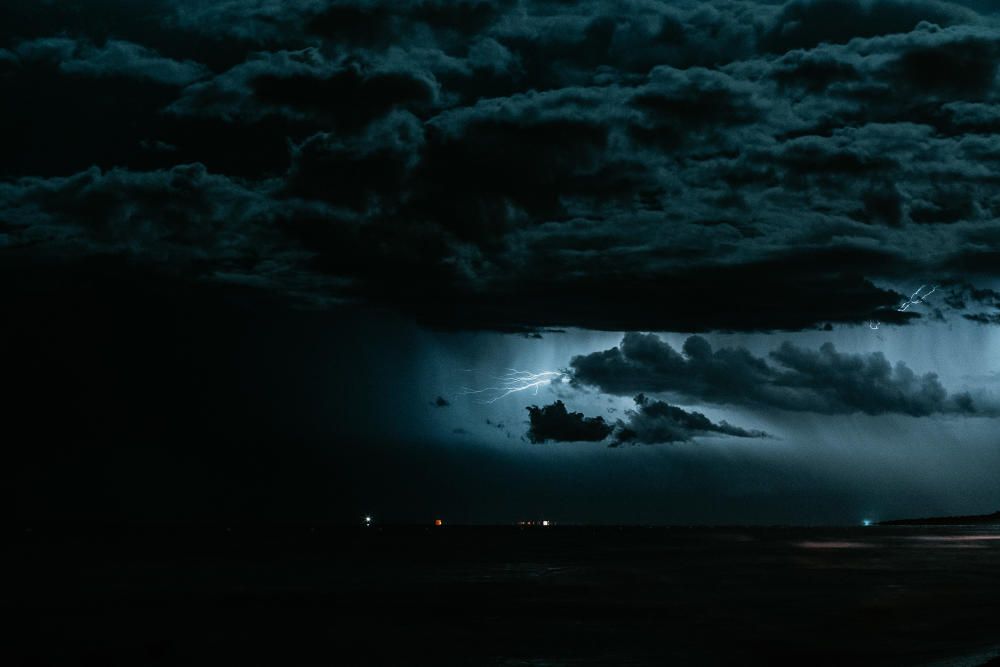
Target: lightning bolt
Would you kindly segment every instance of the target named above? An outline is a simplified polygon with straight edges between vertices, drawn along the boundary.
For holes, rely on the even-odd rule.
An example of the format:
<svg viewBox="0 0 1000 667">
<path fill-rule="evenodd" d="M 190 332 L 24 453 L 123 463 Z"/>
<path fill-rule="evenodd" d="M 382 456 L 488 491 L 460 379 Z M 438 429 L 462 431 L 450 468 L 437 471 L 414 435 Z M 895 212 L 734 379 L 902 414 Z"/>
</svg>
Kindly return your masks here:
<svg viewBox="0 0 1000 667">
<path fill-rule="evenodd" d="M 926 303 L 926 299 L 937 290 L 938 286 L 933 284 L 929 285 L 924 284 L 919 287 L 910 297 L 903 300 L 897 307 L 897 312 L 905 312 L 915 305 Z M 873 319 L 868 322 L 869 328 L 873 330 L 879 330 L 881 321 Z"/>
<path fill-rule="evenodd" d="M 550 371 L 533 372 L 514 369 L 508 369 L 504 375 L 494 378 L 498 381 L 496 385 L 479 389 L 464 388 L 459 392 L 460 396 L 484 394 L 487 397 L 478 402 L 487 404 L 493 403 L 512 394 L 533 389 L 536 396 L 540 387 L 550 383 L 562 375 L 559 371 Z"/>
<path fill-rule="evenodd" d="M 927 285 L 922 285 L 907 299 L 906 299 L 897 307 L 897 311 L 904 312 L 913 306 L 926 302 L 926 298 L 936 291 L 938 285 L 931 285 L 929 290 Z"/>
</svg>

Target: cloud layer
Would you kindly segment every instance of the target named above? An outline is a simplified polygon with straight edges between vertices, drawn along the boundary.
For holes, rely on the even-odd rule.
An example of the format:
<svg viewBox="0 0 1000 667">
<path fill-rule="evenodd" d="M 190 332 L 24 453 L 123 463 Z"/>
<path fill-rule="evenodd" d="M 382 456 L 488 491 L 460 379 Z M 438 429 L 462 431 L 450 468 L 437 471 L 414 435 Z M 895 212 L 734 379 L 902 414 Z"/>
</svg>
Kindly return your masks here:
<svg viewBox="0 0 1000 667">
<path fill-rule="evenodd" d="M 529 420 L 528 438 L 532 443 L 602 441 L 611 437 L 610 446 L 616 447 L 628 444 L 658 444 L 686 442 L 698 436 L 711 435 L 722 435 L 746 438 L 767 437 L 762 431 L 751 431 L 723 422 L 715 423 L 699 412 L 687 411 L 659 400 L 655 400 L 640 394 L 634 398 L 635 409 L 626 411 L 626 420 L 619 419 L 612 423 L 606 422 L 603 417 L 585 417 L 581 412 L 569 412 L 561 399 L 547 406 L 528 406 Z"/>
<path fill-rule="evenodd" d="M 114 0 L 92 9 L 57 0 L 43 16 L 16 2 L 0 13 L 0 78 L 9 94 L 0 121 L 8 159 L 0 171 L 0 248 L 61 258 L 111 253 L 188 276 L 229 280 L 321 304 L 362 301 L 386 304 L 437 325 L 510 330 L 569 325 L 608 329 L 678 331 L 800 329 L 842 322 L 906 323 L 930 313 L 894 309 L 904 295 L 922 282 L 982 286 L 1000 278 L 998 161 L 1000 21 L 981 3 L 885 0 L 794 0 L 790 2 L 559 2 L 547 0 L 389 3 L 370 0 L 280 0 L 130 3 Z M 964 313 L 984 325 L 997 322 L 994 311 Z"/>
<path fill-rule="evenodd" d="M 1000 416 L 1000 405 L 990 396 L 974 396 L 968 392 L 947 392 L 934 373 L 919 375 L 902 362 L 890 363 L 881 352 L 853 354 L 839 352 L 832 343 L 825 343 L 818 350 L 806 349 L 785 341 L 765 359 L 739 347 L 714 349 L 702 336 L 689 336 L 679 351 L 655 334 L 627 333 L 617 347 L 573 358 L 570 364 L 574 383 L 592 386 L 610 394 L 628 395 L 638 392 L 668 393 L 694 401 L 826 414 L 900 414 L 914 416 L 941 414 Z"/>
<path fill-rule="evenodd" d="M 655 400 L 640 394 L 634 398 L 636 408 L 627 412 L 627 421 L 619 421 L 612 446 L 619 446 L 623 444 L 653 444 L 690 441 L 694 436 L 707 435 L 722 435 L 745 438 L 755 438 L 766 437 L 765 432 L 748 430 L 734 426 L 725 421 L 715 423 L 702 414 L 694 411 L 689 412 L 660 400 Z"/>
</svg>

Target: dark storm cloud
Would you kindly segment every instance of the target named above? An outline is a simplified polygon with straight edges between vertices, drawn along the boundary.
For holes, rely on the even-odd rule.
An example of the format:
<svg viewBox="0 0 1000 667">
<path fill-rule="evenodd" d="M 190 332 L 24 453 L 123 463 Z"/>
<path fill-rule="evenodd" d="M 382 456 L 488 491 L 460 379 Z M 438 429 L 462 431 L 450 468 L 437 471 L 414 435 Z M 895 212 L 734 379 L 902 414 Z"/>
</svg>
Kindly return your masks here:
<svg viewBox="0 0 1000 667">
<path fill-rule="evenodd" d="M 63 74 L 96 77 L 127 77 L 150 80 L 158 83 L 181 86 L 191 83 L 207 75 L 207 68 L 191 60 L 179 61 L 164 57 L 153 50 L 140 45 L 120 40 L 109 40 L 100 46 L 63 37 L 51 37 L 22 42 L 16 46 L 16 54 L 23 63 L 54 63 Z"/>
<path fill-rule="evenodd" d="M 787 2 L 581 2 L 482 0 L 409 2 L 286 0 L 132 3 L 108 0 L 93 7 L 55 1 L 45 17 L 14 5 L 0 11 L 0 77 L 12 95 L 0 113 L 0 137 L 8 148 L 0 200 L 5 242 L 41 254 L 116 252 L 202 278 L 223 276 L 327 304 L 345 300 L 389 304 L 434 325 L 524 331 L 554 326 L 692 331 L 799 329 L 874 319 L 899 325 L 928 314 L 894 310 L 903 295 L 922 282 L 985 284 L 997 278 L 1000 217 L 997 63 L 1000 58 L 1000 23 L 979 3 L 885 0 L 820 0 Z"/>
<path fill-rule="evenodd" d="M 963 314 L 963 317 L 979 324 L 983 324 L 1000 325 L 1000 312 L 994 312 L 990 313 L 969 313 Z"/>
<path fill-rule="evenodd" d="M 980 305 L 1000 307 L 1000 292 L 990 289 L 979 289 L 967 283 L 958 283 L 941 288 L 945 293 L 945 301 L 948 306 L 957 310 L 963 309 L 970 305 Z"/>
<path fill-rule="evenodd" d="M 303 50 L 255 53 L 247 61 L 218 75 L 211 80 L 191 85 L 168 110 L 172 114 L 216 117 L 233 122 L 252 122 L 270 115 L 283 116 L 306 125 L 333 123 L 334 128 L 343 131 L 355 130 L 393 109 L 432 107 L 438 93 L 436 82 L 430 74 L 404 59 L 347 60 L 327 58 L 320 50 L 312 47 Z"/>
<path fill-rule="evenodd" d="M 261 242 L 249 236 L 268 233 L 266 220 L 272 212 L 270 200 L 263 194 L 245 188 L 226 177 L 208 174 L 201 165 L 182 165 L 169 170 L 138 173 L 125 170 L 102 171 L 96 168 L 66 178 L 54 179 L 27 178 L 0 186 L 0 199 L 8 227 L 25 240 L 45 241 L 99 245 L 98 251 L 126 249 L 139 255 L 180 252 L 212 252 L 212 248 L 223 254 L 230 248 L 235 258 Z M 260 229 L 255 231 L 254 219 L 260 221 Z"/>
<path fill-rule="evenodd" d="M 286 180 L 288 193 L 298 197 L 327 201 L 334 205 L 343 206 L 376 216 L 393 212 L 389 207 L 399 206 L 401 186 L 410 178 L 410 173 L 418 162 L 418 155 L 424 142 L 423 126 L 416 117 L 406 111 L 396 111 L 384 118 L 372 122 L 361 135 L 345 138 L 334 133 L 321 132 L 292 147 L 292 164 Z"/>
<path fill-rule="evenodd" d="M 601 416 L 589 418 L 578 412 L 569 412 L 562 401 L 558 400 L 552 404 L 540 407 L 536 406 L 528 406 L 530 426 L 527 435 L 532 443 L 542 443 L 550 440 L 570 442 L 585 441 L 599 441 L 604 439 L 612 432 L 612 427 Z"/>
<path fill-rule="evenodd" d="M 200 164 L 142 173 L 116 169 L 104 172 L 96 168 L 69 177 L 52 179 L 26 178 L 10 183 L 0 183 L 0 208 L 4 234 L 0 236 L 0 248 L 47 247 L 67 258 L 92 255 L 127 255 L 172 272 L 192 273 L 209 280 L 287 291 L 302 291 L 299 297 L 317 298 L 315 276 L 304 275 L 301 268 L 307 252 L 291 248 L 283 228 L 287 216 L 309 216 L 307 204 L 287 204 L 281 207 L 264 192 L 249 188 L 234 179 L 208 173 Z"/>
<path fill-rule="evenodd" d="M 988 397 L 974 397 L 967 392 L 948 393 L 934 373 L 918 375 L 901 361 L 893 365 L 879 352 L 868 354 L 841 353 L 829 342 L 817 350 L 807 349 L 786 342 L 763 359 L 740 347 L 714 349 L 703 337 L 687 337 L 680 352 L 654 334 L 627 333 L 618 347 L 572 358 L 571 367 L 574 381 L 582 385 L 594 386 L 607 393 L 625 395 L 637 392 L 659 392 L 672 394 L 696 401 L 828 414 L 864 413 L 873 415 L 895 413 L 914 416 L 924 416 L 938 413 L 995 416 L 1000 413 L 1000 406 Z"/>
<path fill-rule="evenodd" d="M 530 426 L 527 433 L 529 440 L 535 444 L 549 441 L 566 442 L 601 441 L 613 435 L 610 446 L 615 447 L 626 444 L 660 444 L 689 441 L 698 436 L 717 434 L 738 437 L 766 437 L 764 433 L 735 427 L 724 421 L 716 424 L 699 412 L 689 412 L 665 402 L 651 399 L 639 393 L 634 399 L 636 409 L 626 411 L 626 419 L 608 423 L 601 416 L 587 418 L 581 412 L 569 412 L 563 402 L 558 400 L 547 406 L 527 406 Z"/>
<path fill-rule="evenodd" d="M 952 3 L 921 0 L 798 0 L 785 4 L 776 20 L 760 39 L 763 47 L 767 51 L 780 52 L 812 48 L 824 43 L 846 43 L 857 37 L 870 37 L 911 31 L 924 20 L 943 26 L 959 23 L 977 22 L 978 18 L 974 12 Z"/>
<path fill-rule="evenodd" d="M 751 431 L 731 425 L 725 421 L 714 423 L 702 414 L 694 411 L 689 412 L 665 402 L 652 399 L 640 393 L 634 398 L 636 409 L 627 411 L 627 421 L 619 421 L 612 446 L 619 446 L 623 444 L 653 444 L 690 441 L 694 436 L 716 434 L 736 437 L 753 438 L 766 437 L 765 433 L 758 431 Z"/>
</svg>

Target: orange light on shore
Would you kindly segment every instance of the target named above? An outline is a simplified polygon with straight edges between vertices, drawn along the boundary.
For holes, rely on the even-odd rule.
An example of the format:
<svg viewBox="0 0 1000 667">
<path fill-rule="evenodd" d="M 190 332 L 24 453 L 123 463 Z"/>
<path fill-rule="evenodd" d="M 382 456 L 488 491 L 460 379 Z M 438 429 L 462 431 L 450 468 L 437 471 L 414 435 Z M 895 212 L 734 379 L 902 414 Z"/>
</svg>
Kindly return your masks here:
<svg viewBox="0 0 1000 667">
<path fill-rule="evenodd" d="M 444 524 L 443 523 L 442 519 L 435 519 L 434 521 L 434 525 L 437 526 L 441 526 Z"/>
</svg>

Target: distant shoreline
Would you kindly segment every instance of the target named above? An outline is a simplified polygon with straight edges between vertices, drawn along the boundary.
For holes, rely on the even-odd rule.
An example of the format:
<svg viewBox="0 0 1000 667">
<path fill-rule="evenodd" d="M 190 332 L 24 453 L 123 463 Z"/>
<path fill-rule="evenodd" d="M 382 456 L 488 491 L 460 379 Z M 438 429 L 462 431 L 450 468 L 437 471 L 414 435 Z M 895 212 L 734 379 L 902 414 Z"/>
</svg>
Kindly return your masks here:
<svg viewBox="0 0 1000 667">
<path fill-rule="evenodd" d="M 1000 524 L 1000 511 L 991 514 L 960 516 L 919 518 L 913 519 L 900 519 L 883 521 L 878 524 L 887 526 L 898 525 L 969 525 Z"/>
</svg>

